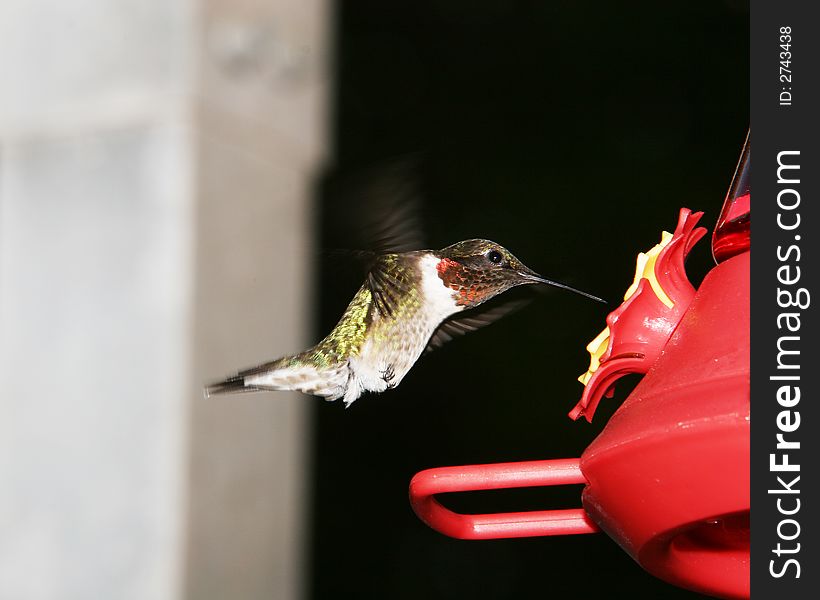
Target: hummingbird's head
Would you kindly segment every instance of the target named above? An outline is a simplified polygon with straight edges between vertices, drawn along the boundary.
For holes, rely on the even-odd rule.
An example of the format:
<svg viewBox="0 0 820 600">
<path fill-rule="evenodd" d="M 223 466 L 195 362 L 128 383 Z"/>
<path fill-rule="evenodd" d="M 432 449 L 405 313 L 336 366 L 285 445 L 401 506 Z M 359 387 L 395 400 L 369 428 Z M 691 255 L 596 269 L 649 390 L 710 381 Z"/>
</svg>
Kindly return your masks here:
<svg viewBox="0 0 820 600">
<path fill-rule="evenodd" d="M 601 299 L 560 283 L 543 278 L 525 265 L 504 247 L 492 241 L 481 239 L 472 239 L 459 242 L 443 249 L 436 253 L 440 260 L 436 267 L 439 277 L 447 288 L 454 290 L 454 297 L 457 305 L 467 308 L 474 307 L 513 287 L 529 284 L 545 284 L 563 288 L 602 302 Z"/>
</svg>

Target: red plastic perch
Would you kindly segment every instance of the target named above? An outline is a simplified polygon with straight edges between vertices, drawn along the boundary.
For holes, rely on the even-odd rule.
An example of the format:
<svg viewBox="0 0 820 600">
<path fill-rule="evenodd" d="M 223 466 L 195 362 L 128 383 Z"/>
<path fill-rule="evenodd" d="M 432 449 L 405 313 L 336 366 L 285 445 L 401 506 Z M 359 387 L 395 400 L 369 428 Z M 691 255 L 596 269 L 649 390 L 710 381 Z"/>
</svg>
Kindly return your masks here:
<svg viewBox="0 0 820 600">
<path fill-rule="evenodd" d="M 461 539 L 488 539 L 593 533 L 600 530 L 582 508 L 522 512 L 469 515 L 456 513 L 442 506 L 435 498 L 435 494 L 481 490 L 581 484 L 587 483 L 580 469 L 578 458 L 436 468 L 420 472 L 412 480 L 410 486 L 410 500 L 415 513 L 432 528 L 446 535 Z"/>
</svg>

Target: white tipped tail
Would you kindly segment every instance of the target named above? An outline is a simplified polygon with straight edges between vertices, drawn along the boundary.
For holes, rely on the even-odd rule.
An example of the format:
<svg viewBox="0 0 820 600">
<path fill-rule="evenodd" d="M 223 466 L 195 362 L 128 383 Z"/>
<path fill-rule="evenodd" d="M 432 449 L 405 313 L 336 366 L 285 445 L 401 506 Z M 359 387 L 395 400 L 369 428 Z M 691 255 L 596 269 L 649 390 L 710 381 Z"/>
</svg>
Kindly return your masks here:
<svg viewBox="0 0 820 600">
<path fill-rule="evenodd" d="M 215 395 L 261 391 L 297 391 L 334 400 L 344 395 L 348 380 L 347 363 L 327 368 L 321 369 L 309 364 L 288 364 L 285 358 L 272 363 L 244 371 L 236 375 L 206 387 L 205 392 L 206 398 Z"/>
</svg>

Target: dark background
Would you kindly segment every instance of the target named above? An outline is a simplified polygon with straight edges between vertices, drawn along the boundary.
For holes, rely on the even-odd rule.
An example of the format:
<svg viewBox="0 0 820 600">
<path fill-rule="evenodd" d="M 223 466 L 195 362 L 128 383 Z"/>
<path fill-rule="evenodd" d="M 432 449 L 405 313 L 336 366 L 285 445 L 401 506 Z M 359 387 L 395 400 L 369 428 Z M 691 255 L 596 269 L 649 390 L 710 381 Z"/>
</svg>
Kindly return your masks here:
<svg viewBox="0 0 820 600">
<path fill-rule="evenodd" d="M 392 156 L 420 151 L 419 185 L 424 191 L 423 216 L 429 244 L 439 248 L 464 238 L 485 237 L 500 242 L 540 273 L 610 299 L 609 308 L 556 289 L 498 324 L 457 340 L 421 360 L 395 391 L 362 397 L 349 408 L 315 400 L 314 477 L 310 591 L 313 598 L 554 598 L 699 597 L 649 576 L 605 535 L 472 542 L 449 539 L 426 527 L 412 512 L 406 486 L 417 471 L 439 466 L 580 456 L 630 389 L 621 384 L 614 399 L 603 401 L 591 425 L 566 418 L 583 391 L 576 378 L 589 365 L 585 346 L 604 326 L 604 319 L 633 279 L 635 255 L 659 242 L 661 229 L 673 230 L 680 207 L 706 211 L 702 225 L 713 227 L 748 127 L 748 10 L 746 2 L 628 3 L 473 1 L 356 1 L 338 3 L 335 36 L 334 165 L 317 193 L 325 215 L 333 213 L 327 182 Z M 486 512 L 578 506 L 580 488 L 498 492 L 451 496 L 445 502 L 457 511 Z M 334 325 L 361 281 L 328 263 L 317 272 L 317 340 Z M 695 248 L 686 267 L 697 284 L 711 264 L 707 238 Z M 332 223 L 321 222 L 325 246 L 339 239 Z"/>
</svg>

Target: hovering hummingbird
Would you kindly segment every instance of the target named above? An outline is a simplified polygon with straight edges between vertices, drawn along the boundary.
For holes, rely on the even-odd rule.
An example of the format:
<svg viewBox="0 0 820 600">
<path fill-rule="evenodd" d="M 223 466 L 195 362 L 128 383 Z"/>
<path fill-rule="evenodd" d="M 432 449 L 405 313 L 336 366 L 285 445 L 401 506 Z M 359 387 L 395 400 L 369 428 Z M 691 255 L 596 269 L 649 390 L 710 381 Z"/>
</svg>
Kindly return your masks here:
<svg viewBox="0 0 820 600">
<path fill-rule="evenodd" d="M 501 245 L 485 239 L 470 239 L 439 250 L 416 250 L 375 255 L 365 281 L 330 334 L 312 348 L 298 354 L 287 356 L 245 371 L 206 388 L 206 395 L 265 390 L 295 390 L 333 400 L 342 398 L 347 407 L 365 392 L 382 392 L 399 384 L 425 350 L 432 350 L 457 335 L 469 332 L 490 323 L 520 304 L 512 303 L 480 312 L 477 308 L 492 298 L 512 288 L 523 285 L 544 284 L 565 289 L 601 302 L 600 298 L 536 274 Z"/>
</svg>

